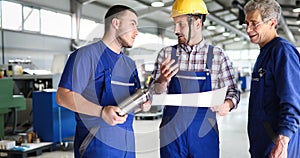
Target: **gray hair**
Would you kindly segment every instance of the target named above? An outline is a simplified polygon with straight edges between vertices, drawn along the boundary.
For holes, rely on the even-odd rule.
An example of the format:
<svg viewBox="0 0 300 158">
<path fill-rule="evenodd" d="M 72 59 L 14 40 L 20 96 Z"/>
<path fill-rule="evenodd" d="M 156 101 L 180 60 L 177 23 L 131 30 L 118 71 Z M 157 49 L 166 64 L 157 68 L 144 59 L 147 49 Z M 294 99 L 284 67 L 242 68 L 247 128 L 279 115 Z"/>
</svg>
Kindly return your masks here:
<svg viewBox="0 0 300 158">
<path fill-rule="evenodd" d="M 281 8 L 279 4 L 276 0 L 249 0 L 244 7 L 244 10 L 245 14 L 246 14 L 252 11 L 257 10 L 261 11 L 261 14 L 262 20 L 274 19 L 273 18 L 277 20 L 277 24 L 279 23 L 281 15 Z"/>
</svg>

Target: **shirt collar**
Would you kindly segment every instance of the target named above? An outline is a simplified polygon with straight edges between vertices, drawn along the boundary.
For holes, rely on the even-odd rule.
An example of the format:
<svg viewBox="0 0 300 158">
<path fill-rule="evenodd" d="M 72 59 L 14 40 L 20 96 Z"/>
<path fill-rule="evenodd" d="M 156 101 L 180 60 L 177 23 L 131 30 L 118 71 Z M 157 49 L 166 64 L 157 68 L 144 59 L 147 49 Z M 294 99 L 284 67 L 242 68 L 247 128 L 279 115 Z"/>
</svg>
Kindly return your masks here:
<svg viewBox="0 0 300 158">
<path fill-rule="evenodd" d="M 195 49 L 193 50 L 199 50 L 199 48 L 201 48 L 205 46 L 206 44 L 206 40 L 203 38 L 199 43 L 192 46 L 190 46 L 186 44 L 180 44 L 180 48 L 182 48 L 185 52 L 189 53 L 192 52 L 193 48 Z"/>
</svg>

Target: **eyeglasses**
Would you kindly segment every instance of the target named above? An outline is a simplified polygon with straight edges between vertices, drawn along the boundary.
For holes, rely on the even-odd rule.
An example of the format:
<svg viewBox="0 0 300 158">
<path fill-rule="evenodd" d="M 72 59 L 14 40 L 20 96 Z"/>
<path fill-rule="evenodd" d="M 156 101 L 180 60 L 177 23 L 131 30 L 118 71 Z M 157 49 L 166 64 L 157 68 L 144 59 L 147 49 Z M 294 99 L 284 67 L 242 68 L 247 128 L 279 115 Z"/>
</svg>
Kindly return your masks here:
<svg viewBox="0 0 300 158">
<path fill-rule="evenodd" d="M 267 21 L 259 21 L 261 22 L 254 23 L 252 22 L 247 24 L 247 23 L 242 24 L 242 28 L 246 30 L 249 26 L 252 30 L 258 29 L 257 28 L 258 26 L 263 23 Z"/>
</svg>

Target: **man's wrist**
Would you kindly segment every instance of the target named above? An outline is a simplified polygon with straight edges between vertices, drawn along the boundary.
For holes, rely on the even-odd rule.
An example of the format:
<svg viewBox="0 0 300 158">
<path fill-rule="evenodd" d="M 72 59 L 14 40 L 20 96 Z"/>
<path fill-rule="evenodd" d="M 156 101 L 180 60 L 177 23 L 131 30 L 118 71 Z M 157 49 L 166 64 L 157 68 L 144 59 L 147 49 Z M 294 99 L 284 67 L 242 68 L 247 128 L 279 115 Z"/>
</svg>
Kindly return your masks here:
<svg viewBox="0 0 300 158">
<path fill-rule="evenodd" d="M 100 112 L 99 117 L 102 118 L 104 107 L 103 105 L 100 109 Z"/>
<path fill-rule="evenodd" d="M 290 138 L 286 136 L 282 135 L 278 135 L 277 140 L 278 141 L 283 144 L 286 145 L 289 143 Z"/>
<path fill-rule="evenodd" d="M 158 78 L 157 81 L 156 79 L 154 83 L 163 83 L 164 81 L 162 79 Z"/>
<path fill-rule="evenodd" d="M 167 82 L 160 83 L 158 82 L 156 83 L 154 83 L 154 89 L 155 93 L 160 94 L 166 92 L 167 88 Z"/>
<path fill-rule="evenodd" d="M 230 110 L 230 111 L 234 109 L 235 107 L 235 106 L 232 100 L 230 99 L 225 99 L 225 102 L 227 102 L 229 106 Z"/>
</svg>

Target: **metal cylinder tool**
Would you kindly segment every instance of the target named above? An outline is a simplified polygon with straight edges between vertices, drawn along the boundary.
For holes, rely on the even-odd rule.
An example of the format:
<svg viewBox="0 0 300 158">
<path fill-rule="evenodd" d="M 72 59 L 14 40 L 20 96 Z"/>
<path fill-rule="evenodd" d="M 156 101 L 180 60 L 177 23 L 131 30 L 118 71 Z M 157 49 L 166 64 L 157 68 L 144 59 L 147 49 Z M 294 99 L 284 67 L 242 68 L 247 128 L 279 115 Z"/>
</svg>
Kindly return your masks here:
<svg viewBox="0 0 300 158">
<path fill-rule="evenodd" d="M 148 100 L 151 100 L 152 96 L 152 95 L 148 89 L 138 89 L 134 94 L 127 98 L 119 104 L 121 111 L 119 114 L 121 116 L 122 116 L 133 111 L 139 106 L 140 106 L 145 102 Z"/>
</svg>

